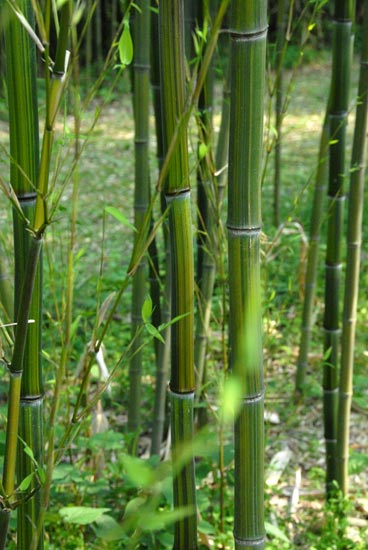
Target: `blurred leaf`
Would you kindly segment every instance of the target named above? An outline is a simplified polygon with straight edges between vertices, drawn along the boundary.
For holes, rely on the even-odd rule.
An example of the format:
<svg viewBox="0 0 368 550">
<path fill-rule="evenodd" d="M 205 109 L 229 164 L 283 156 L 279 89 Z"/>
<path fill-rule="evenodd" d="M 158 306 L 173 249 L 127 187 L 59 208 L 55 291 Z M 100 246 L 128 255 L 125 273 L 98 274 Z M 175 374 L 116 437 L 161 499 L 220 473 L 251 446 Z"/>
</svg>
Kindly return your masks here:
<svg viewBox="0 0 368 550">
<path fill-rule="evenodd" d="M 119 40 L 118 47 L 119 52 L 119 56 L 121 64 L 125 66 L 130 65 L 133 59 L 133 44 L 130 31 L 128 22 L 126 21 L 124 25 L 124 28 Z"/>
<path fill-rule="evenodd" d="M 125 471 L 130 480 L 135 487 L 150 488 L 156 481 L 156 477 L 154 473 L 150 467 L 141 459 L 132 456 L 124 455 L 122 459 Z"/>
<path fill-rule="evenodd" d="M 113 207 L 107 207 L 106 206 L 105 211 L 110 214 L 116 219 L 124 225 L 128 227 L 134 231 L 137 232 L 136 228 L 132 225 L 129 221 L 117 208 Z"/>
<path fill-rule="evenodd" d="M 144 323 L 149 323 L 151 319 L 152 311 L 152 300 L 150 296 L 148 296 L 145 300 L 143 305 L 142 308 L 142 318 Z"/>
<path fill-rule="evenodd" d="M 110 542 L 119 540 L 123 538 L 126 534 L 124 529 L 115 519 L 110 516 L 103 514 L 95 521 L 95 525 L 91 526 L 97 536 L 105 541 Z"/>
<path fill-rule="evenodd" d="M 289 543 L 290 542 L 289 540 L 283 531 L 278 527 L 270 523 L 266 522 L 265 523 L 265 529 L 267 534 L 275 538 Z"/>
<path fill-rule="evenodd" d="M 96 508 L 80 506 L 73 506 L 69 507 L 64 507 L 59 510 L 59 513 L 66 522 L 81 525 L 87 525 L 95 521 L 99 518 L 106 512 L 111 510 L 108 508 Z"/>
<path fill-rule="evenodd" d="M 164 344 L 165 344 L 165 340 L 164 339 L 156 327 L 150 323 L 146 323 L 145 326 L 148 331 L 151 335 L 159 340 Z"/>
</svg>

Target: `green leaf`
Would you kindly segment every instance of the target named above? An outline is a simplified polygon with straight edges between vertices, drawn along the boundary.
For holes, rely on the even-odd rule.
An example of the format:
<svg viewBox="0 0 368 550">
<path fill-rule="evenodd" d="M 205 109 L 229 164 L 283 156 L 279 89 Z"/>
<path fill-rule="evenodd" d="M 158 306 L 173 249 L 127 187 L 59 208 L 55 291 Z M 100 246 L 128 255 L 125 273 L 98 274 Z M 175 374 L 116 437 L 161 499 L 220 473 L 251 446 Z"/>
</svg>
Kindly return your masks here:
<svg viewBox="0 0 368 550">
<path fill-rule="evenodd" d="M 38 464 L 37 470 L 37 474 L 42 484 L 44 484 L 46 480 L 46 473 L 44 469 L 44 468 L 39 465 Z"/>
<path fill-rule="evenodd" d="M 130 65 L 133 59 L 133 44 L 130 31 L 128 22 L 126 20 L 124 28 L 119 40 L 118 47 L 120 61 L 122 65 Z"/>
<path fill-rule="evenodd" d="M 59 510 L 59 513 L 66 522 L 81 525 L 87 525 L 95 521 L 99 518 L 106 512 L 111 510 L 108 508 L 96 508 L 80 506 L 72 506 L 68 507 L 64 507 Z"/>
<path fill-rule="evenodd" d="M 110 516 L 103 514 L 95 521 L 96 525 L 93 525 L 92 527 L 97 537 L 101 538 L 105 541 L 110 542 L 116 541 L 122 539 L 126 534 L 124 529 L 115 519 Z"/>
<path fill-rule="evenodd" d="M 208 151 L 208 148 L 206 144 L 202 142 L 199 146 L 199 152 L 198 150 L 199 159 L 202 160 L 206 155 Z"/>
<path fill-rule="evenodd" d="M 278 527 L 270 523 L 266 522 L 265 523 L 265 529 L 267 534 L 270 535 L 275 538 L 289 543 L 290 542 L 289 540 L 283 531 Z"/>
<path fill-rule="evenodd" d="M 137 487 L 151 487 L 156 482 L 154 473 L 150 467 L 141 459 L 126 455 L 122 457 L 122 461 L 126 473 L 133 485 Z"/>
<path fill-rule="evenodd" d="M 148 331 L 152 336 L 156 338 L 164 344 L 165 344 L 165 340 L 164 339 L 156 327 L 150 323 L 146 323 L 145 326 Z"/>
<path fill-rule="evenodd" d="M 29 487 L 34 477 L 34 472 L 32 472 L 32 473 L 28 475 L 23 479 L 18 488 L 21 491 L 26 491 Z"/>
<path fill-rule="evenodd" d="M 151 319 L 152 311 L 152 300 L 150 296 L 148 296 L 145 300 L 143 305 L 142 308 L 142 318 L 144 323 L 149 323 Z"/>
<path fill-rule="evenodd" d="M 124 225 L 128 227 L 134 231 L 137 232 L 136 228 L 132 225 L 129 221 L 117 208 L 113 207 L 107 207 L 106 206 L 105 211 L 110 214 L 114 217 Z"/>
<path fill-rule="evenodd" d="M 146 502 L 146 498 L 142 497 L 135 497 L 128 502 L 126 506 L 124 514 L 124 518 L 130 517 L 137 514 L 137 515 L 140 514 L 140 509 Z"/>
</svg>

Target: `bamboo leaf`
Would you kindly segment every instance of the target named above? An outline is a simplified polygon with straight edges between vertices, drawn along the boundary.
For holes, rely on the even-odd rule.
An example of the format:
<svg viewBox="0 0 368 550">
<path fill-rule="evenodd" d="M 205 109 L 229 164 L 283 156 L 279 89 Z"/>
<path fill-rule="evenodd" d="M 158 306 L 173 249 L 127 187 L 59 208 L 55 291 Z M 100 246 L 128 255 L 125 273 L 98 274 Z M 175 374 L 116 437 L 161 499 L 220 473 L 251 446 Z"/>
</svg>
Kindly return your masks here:
<svg viewBox="0 0 368 550">
<path fill-rule="evenodd" d="M 132 225 L 129 221 L 117 208 L 113 207 L 107 207 L 106 206 L 105 211 L 110 214 L 124 225 L 128 227 L 134 231 L 137 232 L 136 228 Z"/>
<path fill-rule="evenodd" d="M 21 491 L 26 491 L 29 487 L 34 477 L 34 472 L 32 472 L 32 473 L 28 475 L 23 479 L 18 488 Z"/>
<path fill-rule="evenodd" d="M 118 46 L 119 56 L 121 64 L 125 66 L 130 65 L 133 59 L 133 44 L 129 26 L 128 22 L 126 20 L 123 31 L 119 40 Z"/>
<path fill-rule="evenodd" d="M 142 307 L 142 318 L 144 322 L 145 323 L 149 323 L 151 319 L 152 311 L 152 300 L 150 296 L 148 296 L 145 300 Z"/>
<path fill-rule="evenodd" d="M 207 154 L 208 150 L 208 146 L 204 143 L 202 141 L 199 146 L 198 157 L 199 155 L 199 160 L 202 160 Z"/>
<path fill-rule="evenodd" d="M 69 507 L 64 507 L 59 510 L 59 513 L 66 523 L 71 523 L 81 525 L 87 525 L 97 520 L 106 512 L 111 510 L 108 508 L 96 508 L 81 506 L 73 506 Z"/>
<path fill-rule="evenodd" d="M 153 325 L 150 323 L 146 323 L 145 326 L 147 330 L 152 336 L 156 338 L 164 344 L 165 344 L 165 340 L 164 339 L 157 328 Z"/>
</svg>

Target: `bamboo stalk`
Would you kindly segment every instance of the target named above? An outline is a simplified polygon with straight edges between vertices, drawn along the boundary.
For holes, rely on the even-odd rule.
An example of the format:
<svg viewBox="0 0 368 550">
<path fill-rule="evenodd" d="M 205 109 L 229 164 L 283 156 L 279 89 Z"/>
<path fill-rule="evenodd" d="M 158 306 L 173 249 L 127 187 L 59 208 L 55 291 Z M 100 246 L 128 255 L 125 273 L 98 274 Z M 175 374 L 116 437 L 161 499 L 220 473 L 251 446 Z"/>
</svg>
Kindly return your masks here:
<svg viewBox="0 0 368 550">
<path fill-rule="evenodd" d="M 275 102 L 275 127 L 276 131 L 275 154 L 274 198 L 274 223 L 277 228 L 280 223 L 280 203 L 282 179 L 281 178 L 281 170 L 282 164 L 281 160 L 282 124 L 284 113 L 283 69 L 284 49 L 286 25 L 286 10 L 288 3 L 286 0 L 278 0 L 277 9 L 277 24 L 276 47 L 276 72 L 275 91 L 276 95 Z"/>
<path fill-rule="evenodd" d="M 229 162 L 228 219 L 230 324 L 230 367 L 241 388 L 240 412 L 235 421 L 235 516 L 234 531 L 235 549 L 265 549 L 263 498 L 264 429 L 263 424 L 264 397 L 260 287 L 261 186 L 264 96 L 265 86 L 265 65 L 267 22 L 267 2 L 249 2 L 245 9 L 242 0 L 235 0 L 232 6 L 231 29 L 230 33 L 231 47 L 231 106 Z"/>
<path fill-rule="evenodd" d="M 336 1 L 333 27 L 333 59 L 330 97 L 328 119 L 330 140 L 329 145 L 328 217 L 327 234 L 327 247 L 325 265 L 325 308 L 323 325 L 324 333 L 324 355 L 325 359 L 323 368 L 324 416 L 324 428 L 326 448 L 326 484 L 328 497 L 332 487 L 332 483 L 336 478 L 336 449 L 337 427 L 338 381 L 340 325 L 339 327 L 340 304 L 341 240 L 343 222 L 344 192 L 344 182 L 346 177 L 345 156 L 345 144 L 352 55 L 352 21 L 354 6 L 350 0 L 340 0 Z"/>
<path fill-rule="evenodd" d="M 193 326 L 194 267 L 190 202 L 190 193 L 187 136 L 186 127 L 181 127 L 177 145 L 172 155 L 165 192 L 169 211 L 172 286 L 171 293 L 171 315 L 180 319 L 171 327 L 171 372 L 170 381 L 172 416 L 171 420 L 172 434 L 173 462 L 182 445 L 190 444 L 193 430 L 194 373 Z M 166 147 L 171 141 L 178 121 L 184 110 L 185 103 L 184 30 L 184 6 L 181 0 L 164 0 L 160 2 L 159 17 L 162 104 L 165 115 L 164 134 Z M 196 504 L 194 459 L 192 456 L 179 473 L 174 474 L 174 508 L 188 506 L 193 509 L 190 515 L 175 523 L 174 550 L 184 549 L 188 550 L 197 549 Z"/>
<path fill-rule="evenodd" d="M 13 221 L 15 274 L 14 291 L 14 308 L 17 324 L 15 334 L 15 344 L 10 372 L 11 373 L 5 458 L 4 463 L 4 488 L 9 497 L 14 489 L 14 473 L 16 468 L 19 483 L 34 471 L 35 467 L 30 458 L 26 455 L 22 446 L 17 446 L 18 429 L 21 437 L 31 449 L 38 464 L 42 465 L 43 460 L 42 419 L 42 379 L 40 359 L 41 319 L 41 269 L 37 265 L 42 241 L 37 240 L 37 252 L 33 251 L 35 242 L 14 209 Z M 32 223 L 34 216 L 36 197 L 34 189 L 37 181 L 39 161 L 38 114 L 36 87 L 36 68 L 35 45 L 22 25 L 11 10 L 5 7 L 9 18 L 5 33 L 9 111 L 10 154 L 14 160 L 11 166 L 11 183 L 25 216 Z M 35 496 L 22 502 L 18 508 L 18 548 L 26 548 L 34 526 L 37 522 L 40 508 L 41 492 L 38 491 Z M 30 1 L 22 1 L 19 7 L 32 25 L 34 19 Z M 35 319 L 35 325 L 28 327 L 28 317 Z M 39 484 L 34 480 L 30 486 L 30 490 L 36 489 Z M 27 319 L 20 319 L 27 311 Z"/>
<path fill-rule="evenodd" d="M 353 390 L 353 376 L 356 322 L 356 315 L 359 287 L 359 276 L 362 236 L 362 227 L 366 162 L 368 103 L 368 9 L 365 3 L 363 29 L 363 40 L 354 135 L 350 175 L 347 245 L 347 253 L 343 316 L 341 367 L 339 387 L 337 446 L 337 479 L 340 489 L 344 495 L 348 494 L 349 479 L 348 474 L 350 412 Z"/>
<path fill-rule="evenodd" d="M 159 454 L 164 431 L 166 415 L 165 416 L 168 377 L 170 357 L 170 338 L 171 328 L 168 324 L 163 334 L 164 344 L 157 340 L 158 352 L 156 355 L 157 359 L 154 411 L 153 418 L 151 454 Z M 159 171 L 161 171 L 164 159 L 163 128 L 163 122 L 161 100 L 160 69 L 159 56 L 156 55 L 155 47 L 159 41 L 158 18 L 157 14 L 151 14 L 151 84 L 153 95 L 153 104 L 155 116 L 156 144 L 156 153 Z M 170 320 L 170 294 L 171 296 L 170 251 L 168 221 L 166 216 L 163 222 L 164 252 L 165 256 L 164 266 L 165 264 L 162 304 L 162 322 L 167 324 Z M 165 197 L 164 192 L 161 192 L 161 211 L 163 215 L 166 208 Z M 158 304 L 154 301 L 154 307 L 158 310 Z"/>
<path fill-rule="evenodd" d="M 135 212 L 134 221 L 135 228 L 139 231 L 143 225 L 150 197 L 149 156 L 149 130 L 150 50 L 150 0 L 141 0 L 136 3 L 138 8 L 135 14 L 133 28 L 134 59 L 133 66 L 133 102 L 135 126 L 135 189 L 134 208 Z M 143 258 L 133 276 L 132 299 L 132 336 L 134 340 L 133 353 L 129 368 L 130 389 L 128 413 L 128 429 L 137 439 L 140 425 L 141 403 L 142 345 L 143 341 L 142 326 L 142 309 L 146 294 L 147 260 Z"/>
</svg>

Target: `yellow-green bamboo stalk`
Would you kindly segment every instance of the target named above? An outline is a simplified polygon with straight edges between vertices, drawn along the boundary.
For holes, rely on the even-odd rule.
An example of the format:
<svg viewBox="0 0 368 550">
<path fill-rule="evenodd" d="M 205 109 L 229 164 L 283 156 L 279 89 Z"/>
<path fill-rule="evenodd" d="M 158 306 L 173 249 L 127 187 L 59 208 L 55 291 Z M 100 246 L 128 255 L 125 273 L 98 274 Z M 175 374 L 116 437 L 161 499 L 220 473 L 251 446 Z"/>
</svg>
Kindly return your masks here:
<svg viewBox="0 0 368 550">
<path fill-rule="evenodd" d="M 187 136 L 186 127 L 180 129 L 176 147 L 172 155 L 165 192 L 169 211 L 169 220 L 171 255 L 171 275 L 172 279 L 171 300 L 171 313 L 173 317 L 182 317 L 171 327 L 171 372 L 170 381 L 172 416 L 171 420 L 172 432 L 172 451 L 174 464 L 183 446 L 191 444 L 193 433 L 194 372 L 193 325 L 194 270 L 191 217 Z M 159 8 L 159 18 L 162 102 L 164 117 L 165 146 L 171 142 L 176 126 L 185 106 L 184 25 L 184 6 L 182 0 L 161 0 Z M 193 456 L 174 477 L 174 507 L 179 508 L 187 505 L 192 508 L 190 515 L 175 524 L 174 550 L 190 550 L 197 549 L 196 505 L 194 460 Z"/>
<path fill-rule="evenodd" d="M 336 0 L 333 26 L 333 57 L 331 87 L 328 118 L 330 140 L 329 145 L 328 219 L 327 234 L 327 247 L 325 265 L 325 308 L 323 325 L 324 333 L 324 355 L 325 359 L 323 368 L 324 416 L 324 428 L 326 448 L 326 483 L 328 493 L 332 483 L 336 478 L 336 454 L 337 420 L 339 353 L 340 325 L 339 321 L 340 306 L 341 240 L 343 222 L 344 192 L 344 182 L 346 177 L 345 156 L 345 143 L 348 108 L 352 54 L 352 22 L 354 11 L 354 3 L 350 0 Z"/>
<path fill-rule="evenodd" d="M 136 2 L 137 9 L 134 16 L 133 31 L 134 58 L 133 67 L 133 104 L 135 124 L 135 189 L 134 208 L 135 212 L 134 221 L 135 228 L 139 231 L 143 225 L 149 201 L 150 194 L 149 185 L 150 181 L 149 172 L 149 106 L 150 84 L 150 4 L 149 0 L 140 0 Z M 134 339 L 133 354 L 130 364 L 129 374 L 130 382 L 130 390 L 128 412 L 128 431 L 137 437 L 139 432 L 141 411 L 142 337 L 142 307 L 146 296 L 147 268 L 147 261 L 143 258 L 133 277 L 132 300 L 132 338 Z"/>
<path fill-rule="evenodd" d="M 364 185 L 366 164 L 368 101 L 368 12 L 367 3 L 365 5 L 363 28 L 363 41 L 362 50 L 354 135 L 350 175 L 346 272 L 343 316 L 341 366 L 339 388 L 337 444 L 337 479 L 340 489 L 345 496 L 348 494 L 349 481 L 348 472 L 349 444 L 350 412 L 353 389 L 353 376 L 357 306 L 359 286 L 359 275 L 362 235 L 362 225 L 364 198 Z"/>
<path fill-rule="evenodd" d="M 240 0 L 235 0 L 232 5 L 230 36 L 231 50 L 231 102 L 228 197 L 229 292 L 230 304 L 229 320 L 230 338 L 230 368 L 241 389 L 241 401 L 239 405 L 239 413 L 235 421 L 235 516 L 234 531 L 235 549 L 265 549 L 264 514 L 263 494 L 264 488 L 264 429 L 263 424 L 264 396 L 260 283 L 261 188 L 264 98 L 265 84 L 265 66 L 267 23 L 267 3 L 263 1 L 250 1 L 246 5 Z"/>
</svg>

